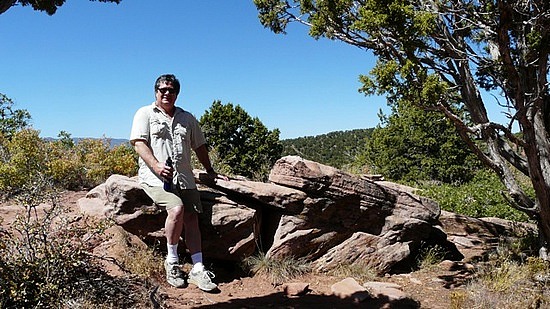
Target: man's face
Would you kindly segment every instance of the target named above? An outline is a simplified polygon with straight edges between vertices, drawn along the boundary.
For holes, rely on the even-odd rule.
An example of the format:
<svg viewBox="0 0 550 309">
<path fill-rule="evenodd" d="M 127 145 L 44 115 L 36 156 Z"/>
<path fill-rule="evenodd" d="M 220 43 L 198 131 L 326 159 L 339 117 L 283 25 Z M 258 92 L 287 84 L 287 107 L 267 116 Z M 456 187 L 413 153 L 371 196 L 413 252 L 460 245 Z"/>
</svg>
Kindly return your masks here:
<svg viewBox="0 0 550 309">
<path fill-rule="evenodd" d="M 157 105 L 168 107 L 173 107 L 177 98 L 176 90 L 175 89 L 171 83 L 161 82 L 157 90 L 155 95 L 156 97 L 156 101 Z"/>
</svg>

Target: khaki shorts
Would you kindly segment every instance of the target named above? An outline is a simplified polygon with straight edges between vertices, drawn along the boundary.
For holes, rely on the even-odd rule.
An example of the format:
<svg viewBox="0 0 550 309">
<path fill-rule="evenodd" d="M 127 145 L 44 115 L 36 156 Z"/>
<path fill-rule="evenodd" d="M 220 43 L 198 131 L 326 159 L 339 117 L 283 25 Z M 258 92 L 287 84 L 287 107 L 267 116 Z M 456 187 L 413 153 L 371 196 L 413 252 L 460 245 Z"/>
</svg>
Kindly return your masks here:
<svg viewBox="0 0 550 309">
<path fill-rule="evenodd" d="M 184 211 L 190 211 L 198 213 L 202 213 L 203 210 L 200 198 L 200 192 L 196 189 L 183 189 L 175 188 L 173 192 L 169 192 L 165 191 L 163 187 L 157 186 L 151 186 L 142 183 L 141 185 L 149 197 L 160 207 L 166 208 L 167 210 L 175 207 L 183 205 L 184 207 Z"/>
</svg>

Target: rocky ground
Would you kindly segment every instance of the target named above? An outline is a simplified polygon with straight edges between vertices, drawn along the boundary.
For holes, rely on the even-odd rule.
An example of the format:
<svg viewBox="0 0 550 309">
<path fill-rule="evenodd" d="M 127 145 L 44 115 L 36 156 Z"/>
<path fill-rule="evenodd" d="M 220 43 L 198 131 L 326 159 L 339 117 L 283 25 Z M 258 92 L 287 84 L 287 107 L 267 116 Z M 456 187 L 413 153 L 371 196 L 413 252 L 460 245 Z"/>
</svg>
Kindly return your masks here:
<svg viewBox="0 0 550 309">
<path fill-rule="evenodd" d="M 341 282 L 343 278 L 321 275 L 309 275 L 295 279 L 279 286 L 273 286 L 266 278 L 233 276 L 229 273 L 217 277 L 220 291 L 214 294 L 203 292 L 193 286 L 182 289 L 176 289 L 163 284 L 159 290 L 165 304 L 172 308 L 315 308 L 433 308 L 451 308 L 451 294 L 458 289 L 463 288 L 464 279 L 469 275 L 462 271 L 450 271 L 446 265 L 441 265 L 430 270 L 426 270 L 404 274 L 388 276 L 376 279 L 377 281 L 396 283 L 406 297 L 398 301 L 390 301 L 383 297 L 378 297 L 362 299 L 356 295 L 349 295 L 343 298 L 334 294 L 331 287 L 336 283 Z M 309 284 L 309 290 L 305 295 L 297 296 L 286 296 L 285 287 L 292 282 Z"/>
<path fill-rule="evenodd" d="M 180 289 L 171 287 L 161 280 L 157 287 L 151 288 L 151 299 L 162 308 L 451 308 L 452 293 L 464 287 L 464 283 L 471 274 L 471 264 L 445 262 L 437 266 L 409 273 L 389 275 L 374 280 L 378 282 L 393 283 L 399 294 L 385 293 L 378 296 L 353 289 L 348 286 L 346 292 L 334 285 L 347 278 L 330 276 L 322 274 L 310 274 L 279 284 L 272 284 L 270 280 L 260 276 L 252 277 L 244 273 L 237 267 L 212 263 L 208 264 L 217 277 L 213 280 L 219 284 L 219 290 L 215 293 L 206 293 L 193 286 Z M 0 208 L 3 226 L 8 228 L 16 213 L 21 211 L 21 207 L 4 203 Z M 61 203 L 77 211 L 76 202 L 79 198 L 84 196 L 86 192 L 66 192 L 61 199 Z M 467 258 L 472 256 L 472 252 L 464 252 Z M 361 285 L 365 282 L 357 282 Z"/>
</svg>

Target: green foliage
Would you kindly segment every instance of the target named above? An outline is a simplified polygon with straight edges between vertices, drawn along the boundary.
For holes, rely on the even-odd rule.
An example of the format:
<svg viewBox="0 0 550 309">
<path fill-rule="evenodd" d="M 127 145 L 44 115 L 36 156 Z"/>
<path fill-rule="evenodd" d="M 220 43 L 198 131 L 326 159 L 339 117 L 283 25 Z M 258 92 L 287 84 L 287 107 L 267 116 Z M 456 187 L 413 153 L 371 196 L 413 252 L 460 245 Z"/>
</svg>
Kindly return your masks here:
<svg viewBox="0 0 550 309">
<path fill-rule="evenodd" d="M 71 137 L 71 134 L 65 131 L 61 131 L 58 135 L 58 140 L 64 148 L 68 149 L 74 147 L 75 145 L 74 141 Z"/>
<path fill-rule="evenodd" d="M 28 126 L 29 122 L 31 118 L 30 113 L 26 110 L 14 109 L 13 105 L 14 105 L 13 101 L 4 94 L 0 93 L 0 135 L 4 135 L 4 138 L 10 139 L 16 132 Z"/>
<path fill-rule="evenodd" d="M 62 6 L 65 2 L 65 0 L 42 0 L 38 1 L 32 0 L 15 0 L 11 1 L 6 1 L 9 2 L 1 6 L 0 7 L 0 14 L 7 10 L 11 6 L 18 4 L 24 6 L 32 6 L 33 10 L 40 11 L 46 12 L 49 16 L 55 14 L 58 8 Z M 122 0 L 89 0 L 91 1 L 106 2 L 110 2 L 118 4 Z M 14 2 L 11 4 L 7 4 L 10 2 Z"/>
<path fill-rule="evenodd" d="M 455 128 L 441 113 L 424 111 L 409 104 L 402 103 L 393 106 L 392 114 L 388 117 L 382 117 L 381 121 L 385 126 L 378 126 L 367 141 L 364 152 L 359 156 L 358 163 L 366 165 L 371 172 L 381 174 L 390 180 L 410 182 L 426 180 L 447 183 L 461 183 L 470 180 L 473 176 L 473 172 L 480 167 L 480 163 L 468 149 L 457 133 Z"/>
<path fill-rule="evenodd" d="M 129 176 L 134 176 L 137 172 L 137 155 L 133 149 L 127 144 L 119 145 L 111 148 L 109 139 L 85 139 L 81 140 L 75 145 L 71 147 L 67 145 L 67 138 L 49 143 L 49 147 L 50 151 L 49 172 L 56 183 L 65 188 L 72 189 L 84 187 L 86 188 L 95 186 L 103 182 L 112 174 L 119 174 Z"/>
<path fill-rule="evenodd" d="M 230 103 L 224 105 L 219 101 L 215 101 L 200 119 L 200 123 L 205 133 L 209 145 L 216 150 L 220 162 L 214 162 L 231 168 L 231 173 L 259 180 L 265 180 L 274 162 L 279 159 L 282 151 L 282 146 L 279 141 L 279 129 L 269 131 L 257 117 L 253 118 L 243 109 L 238 105 L 234 106 Z"/>
<path fill-rule="evenodd" d="M 438 202 L 439 206 L 444 210 L 461 214 L 473 217 L 497 217 L 517 221 L 527 221 L 528 217 L 524 213 L 510 207 L 503 195 L 505 188 L 497 176 L 491 171 L 483 169 L 476 172 L 472 180 L 466 183 L 458 185 L 428 182 L 421 184 L 418 194 L 428 197 Z"/>
<path fill-rule="evenodd" d="M 373 129 L 358 129 L 356 130 L 331 132 L 326 134 L 314 136 L 301 137 L 293 139 L 282 140 L 283 150 L 283 156 L 290 155 L 296 155 L 303 158 L 338 168 L 345 168 L 354 162 L 359 152 L 363 148 L 367 138 L 370 136 Z"/>
<path fill-rule="evenodd" d="M 78 189 L 84 187 L 85 170 L 84 165 L 78 158 L 78 153 L 75 151 L 74 144 L 68 135 L 69 138 L 62 138 L 56 141 L 51 142 L 47 144 L 48 150 L 47 172 L 52 178 L 52 180 L 56 186 L 72 190 Z"/>
</svg>

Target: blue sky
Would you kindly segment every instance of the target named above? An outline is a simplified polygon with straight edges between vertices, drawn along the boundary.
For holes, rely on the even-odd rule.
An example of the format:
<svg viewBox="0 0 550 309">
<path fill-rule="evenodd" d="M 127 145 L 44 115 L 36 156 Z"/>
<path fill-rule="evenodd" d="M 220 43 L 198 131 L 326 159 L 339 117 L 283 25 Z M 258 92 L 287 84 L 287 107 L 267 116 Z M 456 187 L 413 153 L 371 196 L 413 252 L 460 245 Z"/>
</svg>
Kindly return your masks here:
<svg viewBox="0 0 550 309">
<path fill-rule="evenodd" d="M 174 73 L 181 80 L 182 88 L 177 104 L 200 118 L 215 100 L 242 106 L 252 117 L 258 117 L 270 130 L 279 128 L 282 139 L 322 134 L 330 132 L 373 127 L 379 123 L 377 112 L 386 106 L 384 98 L 365 96 L 357 91 L 360 86 L 358 75 L 368 73 L 375 61 L 371 54 L 343 43 L 324 39 L 316 40 L 308 36 L 306 27 L 292 24 L 287 35 L 277 35 L 260 25 L 252 0 L 220 0 L 182 1 L 124 0 L 119 4 L 69 0 L 52 16 L 24 7 L 13 7 L 0 16 L 0 35 L 3 45 L 0 51 L 0 92 L 14 100 L 16 108 L 29 110 L 33 127 L 41 132 L 41 137 L 56 137 L 62 129 L 75 137 L 93 137 L 128 138 L 133 116 L 138 107 L 152 103 L 154 99 L 153 83 L 161 73 Z"/>
</svg>

